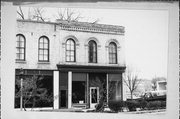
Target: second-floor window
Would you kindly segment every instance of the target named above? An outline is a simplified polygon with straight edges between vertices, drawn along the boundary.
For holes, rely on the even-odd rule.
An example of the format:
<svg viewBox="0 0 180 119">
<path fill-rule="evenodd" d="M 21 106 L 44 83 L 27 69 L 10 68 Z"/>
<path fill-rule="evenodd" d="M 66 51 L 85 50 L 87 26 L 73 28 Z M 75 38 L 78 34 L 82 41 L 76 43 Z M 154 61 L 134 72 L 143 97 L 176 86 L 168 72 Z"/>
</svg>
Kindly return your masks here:
<svg viewBox="0 0 180 119">
<path fill-rule="evenodd" d="M 39 49 L 38 58 L 41 63 L 42 62 L 49 62 L 49 39 L 47 37 L 43 36 L 41 38 L 40 36 L 39 43 L 39 47 L 38 51 Z"/>
<path fill-rule="evenodd" d="M 90 42 L 89 40 L 88 47 L 88 51 L 89 53 L 88 52 L 89 56 L 89 63 L 97 63 L 97 45 L 95 41 L 91 40 Z"/>
<path fill-rule="evenodd" d="M 71 38 L 69 38 L 66 42 L 66 61 L 69 62 L 75 62 L 75 49 L 76 51 L 75 45 L 75 41 Z"/>
<path fill-rule="evenodd" d="M 112 41 L 109 45 L 109 63 L 112 64 L 117 64 L 117 47 L 115 43 L 113 42 Z"/>
<path fill-rule="evenodd" d="M 16 43 L 16 51 L 17 49 L 16 54 L 16 60 L 23 61 L 25 61 L 25 45 L 26 41 L 24 36 L 20 34 L 16 35 L 17 40 Z"/>
</svg>

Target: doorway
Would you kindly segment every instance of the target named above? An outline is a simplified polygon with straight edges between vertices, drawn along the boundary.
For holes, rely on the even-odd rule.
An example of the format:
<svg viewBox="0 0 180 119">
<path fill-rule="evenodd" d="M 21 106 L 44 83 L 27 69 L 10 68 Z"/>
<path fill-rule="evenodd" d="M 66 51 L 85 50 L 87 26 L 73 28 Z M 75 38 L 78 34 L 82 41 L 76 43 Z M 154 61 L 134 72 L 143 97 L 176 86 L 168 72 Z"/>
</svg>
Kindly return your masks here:
<svg viewBox="0 0 180 119">
<path fill-rule="evenodd" d="M 60 107 L 63 108 L 67 108 L 67 91 L 65 90 L 61 90 L 61 94 L 60 98 L 61 96 L 60 101 Z"/>
<path fill-rule="evenodd" d="M 95 106 L 98 102 L 99 104 L 99 87 L 90 87 L 90 108 L 95 108 Z"/>
</svg>

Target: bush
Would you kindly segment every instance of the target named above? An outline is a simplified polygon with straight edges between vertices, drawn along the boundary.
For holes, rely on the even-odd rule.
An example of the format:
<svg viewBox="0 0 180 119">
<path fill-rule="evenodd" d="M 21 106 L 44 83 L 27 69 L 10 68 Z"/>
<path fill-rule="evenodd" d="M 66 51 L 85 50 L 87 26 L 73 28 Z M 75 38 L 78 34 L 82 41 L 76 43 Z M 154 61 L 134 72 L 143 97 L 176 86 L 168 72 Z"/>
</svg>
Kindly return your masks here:
<svg viewBox="0 0 180 119">
<path fill-rule="evenodd" d="M 140 106 L 138 101 L 134 100 L 128 100 L 130 101 L 126 101 L 126 105 L 130 112 L 131 111 L 136 111 L 136 108 Z"/>
<path fill-rule="evenodd" d="M 120 100 L 109 100 L 108 105 L 111 111 L 116 112 L 122 111 L 123 110 L 124 102 Z"/>
<path fill-rule="evenodd" d="M 139 106 L 141 109 L 145 109 L 147 107 L 147 103 L 149 103 L 145 100 L 140 100 L 139 102 Z"/>
<path fill-rule="evenodd" d="M 150 109 L 160 109 L 161 107 L 161 101 L 151 101 L 147 104 L 147 108 Z"/>
<path fill-rule="evenodd" d="M 166 107 L 166 101 L 161 101 L 161 108 L 165 109 Z"/>
<path fill-rule="evenodd" d="M 104 110 L 104 103 L 101 102 L 95 105 L 95 107 L 96 110 L 94 111 L 99 112 L 103 112 Z"/>
</svg>

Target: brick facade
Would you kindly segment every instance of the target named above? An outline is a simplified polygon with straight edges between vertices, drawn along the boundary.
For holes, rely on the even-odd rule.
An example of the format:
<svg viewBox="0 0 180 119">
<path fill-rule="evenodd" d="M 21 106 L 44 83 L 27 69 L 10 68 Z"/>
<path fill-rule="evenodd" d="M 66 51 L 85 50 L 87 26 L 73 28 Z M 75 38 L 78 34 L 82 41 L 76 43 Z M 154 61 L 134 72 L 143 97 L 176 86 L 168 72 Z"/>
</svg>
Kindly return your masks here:
<svg viewBox="0 0 180 119">
<path fill-rule="evenodd" d="M 18 72 L 20 68 L 24 69 L 24 75 L 28 77 L 33 74 L 47 76 L 44 78 L 52 88 L 49 87 L 50 91 L 54 97 L 59 97 L 53 103 L 53 109 L 66 108 L 71 108 L 76 106 L 84 108 L 93 108 L 100 98 L 100 97 L 104 96 L 103 100 L 106 100 L 107 103 L 109 99 L 115 99 L 122 100 L 124 99 L 123 92 L 122 74 L 124 73 L 125 69 L 125 47 L 124 30 L 125 30 L 123 26 L 119 26 L 100 24 L 96 24 L 81 22 L 69 22 L 65 21 L 49 22 L 45 22 L 22 20 L 17 20 L 17 29 L 16 33 L 25 36 L 25 60 L 16 60 L 16 81 L 20 75 Z M 49 56 L 48 61 L 39 61 L 38 56 L 40 43 L 39 39 L 44 35 L 49 41 Z M 66 52 L 67 42 L 68 38 L 73 39 L 75 50 L 75 61 L 66 61 Z M 96 43 L 97 57 L 97 62 L 89 62 L 90 55 L 89 48 L 89 41 L 92 41 Z M 112 63 L 109 60 L 110 43 L 114 43 L 116 48 L 115 49 L 116 55 L 113 55 L 117 61 Z M 96 91 L 97 95 L 96 101 L 92 101 L 93 93 L 91 93 Z M 103 90 L 101 84 L 107 90 L 100 94 L 99 95 L 99 90 Z M 109 91 L 109 86 L 113 87 L 114 92 L 110 94 Z M 100 81 L 100 84 L 98 86 L 96 81 Z M 17 102 L 19 100 L 16 98 Z M 19 40 L 17 43 L 21 41 Z"/>
<path fill-rule="evenodd" d="M 115 33 L 109 33 L 108 31 L 99 33 L 95 31 L 97 30 L 91 31 L 86 32 L 78 29 L 80 29 L 80 28 L 73 30 L 67 30 L 69 29 L 64 30 L 61 26 L 55 23 L 49 23 L 25 21 L 18 20 L 17 23 L 17 34 L 22 34 L 25 36 L 26 42 L 26 61 L 20 62 L 16 62 L 16 67 L 18 68 L 45 69 L 57 69 L 57 64 L 67 64 L 67 62 L 65 62 L 65 43 L 67 39 L 67 38 L 71 38 L 76 39 L 76 62 L 70 63 L 72 64 L 87 65 L 92 65 L 94 64 L 88 64 L 88 56 L 87 51 L 88 53 L 87 45 L 89 40 L 93 40 L 97 41 L 98 48 L 97 51 L 98 57 L 97 61 L 98 63 L 94 65 L 96 65 L 110 66 L 108 59 L 108 46 L 109 42 L 113 41 L 117 42 L 118 58 L 118 64 L 114 64 L 112 65 L 119 66 L 125 66 L 124 42 L 124 38 L 123 31 L 121 34 Z M 44 63 L 38 62 L 38 39 L 42 36 L 46 36 L 49 38 L 50 42 L 50 60 L 48 63 Z M 123 27 L 120 29 L 124 29 Z"/>
</svg>

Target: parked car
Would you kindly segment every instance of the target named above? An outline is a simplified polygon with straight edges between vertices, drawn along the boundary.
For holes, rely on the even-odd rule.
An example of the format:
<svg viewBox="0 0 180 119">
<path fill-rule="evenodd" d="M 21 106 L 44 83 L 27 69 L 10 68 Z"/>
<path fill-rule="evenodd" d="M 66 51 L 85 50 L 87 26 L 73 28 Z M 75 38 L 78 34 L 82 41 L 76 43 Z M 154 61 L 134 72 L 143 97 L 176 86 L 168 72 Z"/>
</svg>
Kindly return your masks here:
<svg viewBox="0 0 180 119">
<path fill-rule="evenodd" d="M 146 93 L 142 96 L 141 100 L 142 98 L 145 99 L 147 101 L 166 101 L 166 90 L 161 90 L 159 91 L 152 91 L 144 92 Z M 139 99 L 138 98 L 138 100 L 139 100 Z"/>
</svg>

